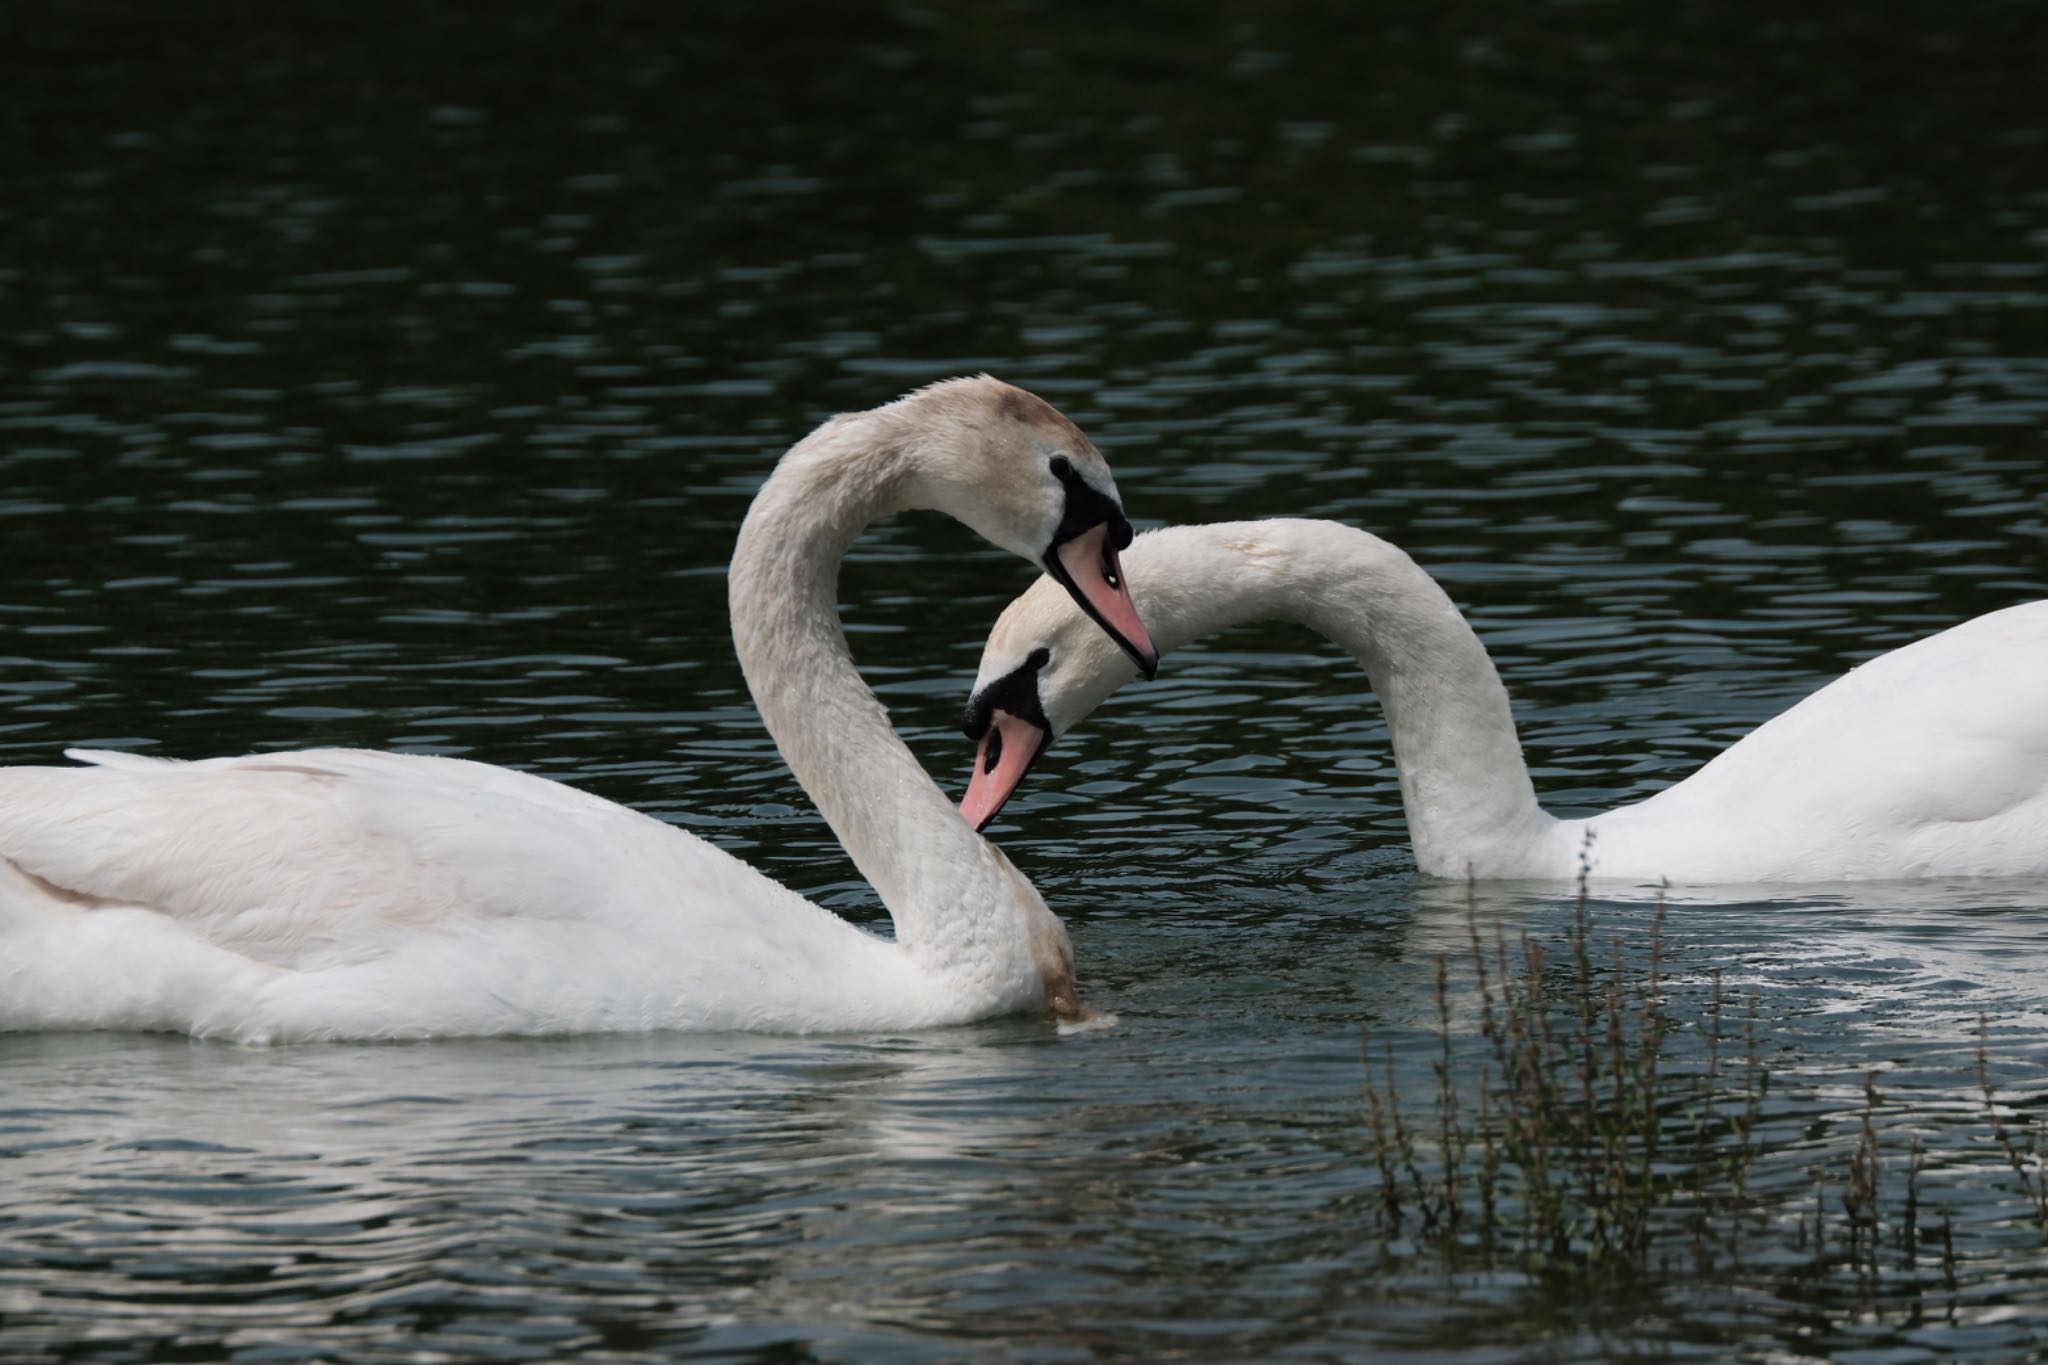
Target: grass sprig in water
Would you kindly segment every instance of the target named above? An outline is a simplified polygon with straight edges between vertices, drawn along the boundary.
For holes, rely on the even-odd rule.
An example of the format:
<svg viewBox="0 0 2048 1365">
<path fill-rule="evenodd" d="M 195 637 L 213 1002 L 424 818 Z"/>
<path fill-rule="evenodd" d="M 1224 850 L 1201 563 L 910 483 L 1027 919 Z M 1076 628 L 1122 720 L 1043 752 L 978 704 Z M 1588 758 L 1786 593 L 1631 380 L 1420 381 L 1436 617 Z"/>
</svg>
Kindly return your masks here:
<svg viewBox="0 0 2048 1365">
<path fill-rule="evenodd" d="M 1388 1235 L 1441 1235 L 1491 1261 L 1509 1252 L 1535 1263 L 1635 1263 L 1649 1253 L 1654 1212 L 1680 1196 L 1660 1151 L 1676 1086 L 1686 1085 L 1694 1153 L 1704 1157 L 1728 1127 L 1718 1081 L 1722 991 L 1717 981 L 1709 1068 L 1699 1077 L 1669 1070 L 1665 1038 L 1674 1025 L 1664 997 L 1662 904 L 1650 937 L 1649 989 L 1636 987 L 1618 938 L 1604 957 L 1596 953 L 1590 907 L 1582 895 L 1574 913 L 1565 967 L 1552 967 L 1541 944 L 1525 935 L 1512 950 L 1502 933 L 1485 945 L 1473 916 L 1468 918 L 1468 942 L 1482 1050 L 1476 1095 L 1466 1103 L 1456 1054 L 1451 960 L 1441 955 L 1436 964 L 1435 1120 L 1437 1159 L 1426 1174 L 1414 1148 L 1414 1126 L 1403 1117 L 1390 1046 L 1379 1066 L 1368 1065 L 1367 1114 L 1381 1186 L 1378 1208 Z M 1745 1140 L 1732 1150 L 1739 1180 L 1756 1111 L 1751 1096 L 1735 1126 Z M 1748 1076 L 1759 1077 L 1751 1024 Z M 1694 1200 L 1707 1222 L 1713 1209 Z"/>
<path fill-rule="evenodd" d="M 1883 1288 L 1955 1286 L 1958 1265 L 1951 1204 L 1930 1219 L 1924 1197 L 1929 1161 L 1917 1131 L 1887 1178 L 1884 1131 L 1907 1117 L 1866 1072 L 1853 1122 L 1854 1148 L 1795 1177 L 1774 1157 L 1772 1179 L 1759 1186 L 1759 1163 L 1806 1144 L 1794 1133 L 1767 1143 L 1762 1133 L 1773 1077 L 1762 1056 L 1759 994 L 1734 990 L 1720 969 L 1675 978 L 1666 960 L 1666 906 L 1660 894 L 1647 937 L 1632 949 L 1618 938 L 1599 944 L 1583 882 L 1562 950 L 1554 955 L 1527 933 L 1511 946 L 1503 930 L 1486 942 L 1468 901 L 1465 960 L 1441 954 L 1435 964 L 1432 1112 L 1411 1114 L 1401 1099 L 1393 1040 L 1367 1039 L 1366 1113 L 1379 1185 L 1374 1207 L 1382 1235 L 1432 1249 L 1451 1262 L 1564 1276 L 1630 1277 L 1740 1263 L 1761 1236 L 1796 1251 L 1815 1274 L 1844 1276 L 1866 1298 Z M 1995 1147 L 2022 1183 L 2035 1220 L 2048 1238 L 2048 1128 L 2016 1121 L 1996 1100 L 1981 1023 L 1977 1079 Z"/>
<path fill-rule="evenodd" d="M 2044 1241 L 2048 1241 L 2048 1125 L 2038 1120 L 2027 1124 L 2023 1131 L 2026 1141 L 2024 1149 L 1997 1102 L 1989 1070 L 1987 1017 L 1980 1012 L 1978 1019 L 1976 1059 L 1977 1080 L 1994 1140 L 2019 1181 L 2031 1204 Z"/>
</svg>

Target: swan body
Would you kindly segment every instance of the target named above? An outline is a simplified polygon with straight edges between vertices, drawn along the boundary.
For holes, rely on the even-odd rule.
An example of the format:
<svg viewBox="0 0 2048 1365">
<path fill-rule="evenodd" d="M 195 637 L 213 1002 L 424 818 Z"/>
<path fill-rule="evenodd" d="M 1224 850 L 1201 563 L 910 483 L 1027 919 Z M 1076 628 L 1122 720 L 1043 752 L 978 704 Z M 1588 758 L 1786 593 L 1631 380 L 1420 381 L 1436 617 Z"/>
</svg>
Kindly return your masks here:
<svg viewBox="0 0 2048 1365">
<path fill-rule="evenodd" d="M 880 409 L 833 418 L 788 452 L 756 497 L 738 538 L 729 579 L 735 641 L 747 679 L 780 750 L 891 911 L 896 939 L 866 933 L 686 831 L 559 783 L 469 760 L 330 748 L 185 762 L 98 751 L 71 751 L 85 766 L 0 768 L 0 1029 L 143 1028 L 256 1041 L 655 1029 L 802 1031 L 923 1027 L 1036 1008 L 1079 1016 L 1063 925 L 1001 852 L 964 826 L 894 731 L 855 668 L 834 608 L 837 561 L 869 519 L 911 506 L 945 510 L 1034 561 L 1057 564 L 1144 665 L 1155 659 L 1115 568 L 1115 546 L 1129 535 L 1107 467 L 1083 434 L 1041 399 L 986 377 L 937 384 Z"/>
<path fill-rule="evenodd" d="M 947 1018 L 949 1004 L 972 984 L 914 970 L 904 951 L 796 895 L 714 846 L 652 818 L 546 779 L 466 760 L 354 750 L 314 750 L 184 762 L 94 751 L 70 751 L 93 768 L 12 768 L 0 773 L 7 856 L 0 873 L 0 1016 L 7 1027 L 167 1030 L 250 1041 L 685 1028 L 786 1030 Z"/>
<path fill-rule="evenodd" d="M 1167 528 L 1138 537 L 1123 560 L 1138 584 L 1138 602 L 1162 650 L 1215 630 L 1264 618 L 1296 621 L 1343 645 L 1364 668 L 1386 712 L 1418 868 L 1434 878 L 1569 879 L 1580 874 L 1700 885 L 2048 874 L 2048 601 L 1992 612 L 1864 663 L 1749 734 L 1681 782 L 1640 802 L 1588 819 L 1558 819 L 1541 810 L 1521 754 L 1506 692 L 1483 646 L 1443 590 L 1393 544 L 1328 520 L 1270 520 Z M 991 635 L 968 712 L 968 733 L 982 742 L 962 814 L 985 826 L 1049 737 L 1066 732 L 1132 675 L 1089 637 L 1041 582 L 1006 609 Z"/>
</svg>

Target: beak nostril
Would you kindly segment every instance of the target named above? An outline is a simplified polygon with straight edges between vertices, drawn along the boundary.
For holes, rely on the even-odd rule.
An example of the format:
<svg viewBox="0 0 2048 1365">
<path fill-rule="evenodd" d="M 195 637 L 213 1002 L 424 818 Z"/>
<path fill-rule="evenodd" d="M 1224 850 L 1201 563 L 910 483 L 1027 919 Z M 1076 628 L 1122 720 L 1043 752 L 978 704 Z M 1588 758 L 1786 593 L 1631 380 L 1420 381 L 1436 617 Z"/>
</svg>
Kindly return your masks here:
<svg viewBox="0 0 2048 1365">
<path fill-rule="evenodd" d="M 1121 563 L 1106 526 L 1099 525 L 1080 535 L 1056 542 L 1044 558 L 1047 570 L 1085 614 L 1100 626 L 1149 679 L 1156 671 L 1156 653 L 1121 571 Z"/>
<path fill-rule="evenodd" d="M 993 773 L 998 765 L 1001 757 L 1003 745 L 1001 729 L 991 728 L 984 749 L 982 769 L 984 773 Z"/>
</svg>

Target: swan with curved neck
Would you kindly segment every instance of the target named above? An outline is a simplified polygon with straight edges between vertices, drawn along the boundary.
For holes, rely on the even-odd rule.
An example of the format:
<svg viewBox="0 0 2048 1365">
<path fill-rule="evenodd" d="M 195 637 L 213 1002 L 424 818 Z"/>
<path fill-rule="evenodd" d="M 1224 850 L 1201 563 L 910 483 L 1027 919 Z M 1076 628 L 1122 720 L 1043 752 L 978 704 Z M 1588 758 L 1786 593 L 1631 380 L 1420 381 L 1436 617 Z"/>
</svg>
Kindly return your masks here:
<svg viewBox="0 0 2048 1365">
<path fill-rule="evenodd" d="M 1559 819 L 1542 810 L 1521 754 L 1507 694 L 1484 647 L 1444 591 L 1393 544 L 1328 520 L 1271 520 L 1168 528 L 1139 536 L 1124 557 L 1158 644 L 1169 651 L 1211 631 L 1270 618 L 1300 623 L 1342 645 L 1364 668 L 1386 714 L 1417 865 L 1426 876 L 1570 879 L 1586 857 L 1592 876 L 1705 884 L 2048 874 L 2048 601 L 1996 611 L 1866 662 L 1760 727 L 1681 782 L 1643 801 L 1588 819 Z M 1132 675 L 1039 582 L 1005 611 L 991 634 L 967 713 L 967 733 L 979 746 L 962 813 L 977 829 L 987 826 L 1052 736 L 1066 733 Z"/>
<path fill-rule="evenodd" d="M 1045 1007 L 1065 1021 L 1081 1017 L 1065 928 L 1000 851 L 967 828 L 897 735 L 855 668 L 834 606 L 838 561 L 869 520 L 910 507 L 941 510 L 1056 574 L 1093 629 L 1147 672 L 1157 657 L 1123 584 L 1117 553 L 1131 536 L 1108 468 L 1086 436 L 1042 399 L 987 377 L 939 383 L 879 409 L 833 418 L 788 451 L 755 498 L 738 537 L 729 579 L 734 638 L 745 676 L 779 749 L 895 920 L 894 942 L 863 931 L 685 831 L 558 783 L 469 760 L 351 750 L 313 750 L 187 762 L 73 750 L 89 767 L 0 769 L 0 1029 L 115 1028 L 173 1030 L 249 1041 L 656 1029 L 801 1031 L 923 1027 Z"/>
</svg>

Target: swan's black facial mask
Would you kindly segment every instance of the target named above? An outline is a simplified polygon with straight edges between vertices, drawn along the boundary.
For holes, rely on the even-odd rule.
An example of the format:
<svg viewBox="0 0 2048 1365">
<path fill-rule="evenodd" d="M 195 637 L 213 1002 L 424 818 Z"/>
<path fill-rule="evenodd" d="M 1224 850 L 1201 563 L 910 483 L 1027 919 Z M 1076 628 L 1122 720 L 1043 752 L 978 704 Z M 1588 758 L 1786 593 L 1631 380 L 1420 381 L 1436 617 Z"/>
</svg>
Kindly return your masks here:
<svg viewBox="0 0 2048 1365">
<path fill-rule="evenodd" d="M 1041 647 L 1036 649 L 1015 669 L 975 692 L 969 699 L 963 719 L 963 732 L 969 740 L 979 742 L 989 730 L 994 712 L 1000 710 L 1029 721 L 1050 735 L 1051 729 L 1042 707 L 1038 685 L 1040 672 L 1050 661 L 1049 651 Z"/>
<path fill-rule="evenodd" d="M 1064 502 L 1062 518 L 1054 533 L 1050 548 L 1054 549 L 1098 525 L 1109 524 L 1114 549 L 1126 549 L 1133 538 L 1133 531 L 1120 506 L 1111 498 L 1088 483 L 1064 456 L 1054 456 L 1049 463 L 1050 470 L 1063 486 Z"/>
<path fill-rule="evenodd" d="M 1132 601 L 1116 553 L 1132 541 L 1132 527 L 1115 501 L 1087 483 L 1064 457 L 1055 456 L 1048 466 L 1063 487 L 1063 516 L 1042 559 L 1047 572 L 1067 591 L 1079 607 L 1120 646 L 1149 681 L 1156 673 L 1158 654 Z"/>
<path fill-rule="evenodd" d="M 962 728 L 969 739 L 977 741 L 975 761 L 961 805 L 961 814 L 978 832 L 993 820 L 1053 738 L 1039 695 L 1039 674 L 1050 659 L 1046 648 L 1035 649 L 1022 665 L 971 696 Z"/>
</svg>

